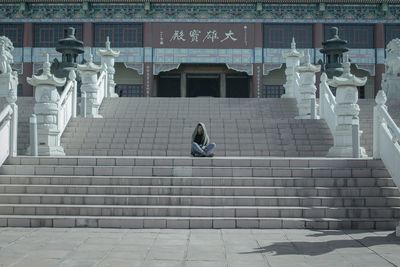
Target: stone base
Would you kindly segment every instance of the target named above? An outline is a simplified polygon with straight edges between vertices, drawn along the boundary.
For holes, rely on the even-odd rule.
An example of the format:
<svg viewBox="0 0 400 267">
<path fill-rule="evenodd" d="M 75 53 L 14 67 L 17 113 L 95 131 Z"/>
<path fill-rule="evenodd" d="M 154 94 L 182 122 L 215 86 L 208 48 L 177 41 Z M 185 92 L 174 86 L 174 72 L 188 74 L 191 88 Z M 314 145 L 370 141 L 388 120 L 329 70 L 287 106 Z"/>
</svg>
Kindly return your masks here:
<svg viewBox="0 0 400 267">
<path fill-rule="evenodd" d="M 10 89 L 17 91 L 18 80 L 18 76 L 14 73 L 3 73 L 5 74 L 0 74 L 0 97 L 8 97 Z"/>
<path fill-rule="evenodd" d="M 396 236 L 399 237 L 400 237 L 400 222 L 396 228 Z"/>
<path fill-rule="evenodd" d="M 55 147 L 43 146 L 38 146 L 38 156 L 65 156 L 65 153 L 63 147 L 59 146 Z M 27 151 L 26 155 L 30 156 L 31 154 L 31 148 L 30 145 L 27 149 Z"/>
<path fill-rule="evenodd" d="M 86 118 L 103 118 L 103 116 L 98 114 L 93 115 L 91 114 L 87 114 Z"/>
<path fill-rule="evenodd" d="M 343 158 L 353 158 L 353 151 L 352 147 L 334 147 L 330 148 L 326 156 L 326 157 Z M 365 148 L 361 147 L 360 148 L 360 158 L 366 158 L 367 156 Z"/>
<path fill-rule="evenodd" d="M 118 98 L 119 96 L 119 95 L 115 93 L 111 93 L 110 97 L 113 98 Z"/>
<path fill-rule="evenodd" d="M 311 119 L 311 115 L 305 115 L 303 116 L 296 116 L 295 119 Z M 315 118 L 316 119 L 320 119 L 320 116 L 316 115 Z"/>
</svg>

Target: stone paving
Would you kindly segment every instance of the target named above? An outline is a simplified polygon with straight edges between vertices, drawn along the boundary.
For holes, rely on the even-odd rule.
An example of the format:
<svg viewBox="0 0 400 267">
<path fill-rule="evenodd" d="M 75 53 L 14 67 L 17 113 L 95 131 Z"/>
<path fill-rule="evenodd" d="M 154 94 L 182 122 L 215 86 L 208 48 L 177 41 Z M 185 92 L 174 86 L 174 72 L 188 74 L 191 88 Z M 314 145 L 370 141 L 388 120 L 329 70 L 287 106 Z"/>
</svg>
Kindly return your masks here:
<svg viewBox="0 0 400 267">
<path fill-rule="evenodd" d="M 175 266 L 188 266 L 192 267 L 203 266 L 226 266 L 230 267 L 243 266 L 255 267 L 260 266 L 339 266 L 343 267 L 348 266 L 400 266 L 400 238 L 395 237 L 394 232 L 360 231 L 276 230 L 252 230 L 248 229 L 224 230 L 163 230 L 155 229 L 139 230 L 95 229 L 72 228 L 68 229 L 36 228 L 0 228 L 0 266 L 27 266 L 31 267 L 60 266 Z"/>
</svg>

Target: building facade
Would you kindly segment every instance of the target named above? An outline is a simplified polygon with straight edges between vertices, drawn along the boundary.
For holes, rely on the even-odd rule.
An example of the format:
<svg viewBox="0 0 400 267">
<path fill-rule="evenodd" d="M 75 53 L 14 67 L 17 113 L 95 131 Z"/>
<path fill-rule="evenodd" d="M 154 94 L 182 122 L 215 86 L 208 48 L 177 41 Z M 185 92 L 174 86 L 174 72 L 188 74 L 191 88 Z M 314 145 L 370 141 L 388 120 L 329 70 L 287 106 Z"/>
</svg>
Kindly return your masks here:
<svg viewBox="0 0 400 267">
<path fill-rule="evenodd" d="M 285 81 L 283 52 L 289 49 L 293 36 L 299 50 L 308 49 L 315 64 L 322 59 L 321 49 L 323 41 L 330 38 L 328 31 L 331 26 L 338 27 L 340 37 L 348 41 L 349 55 L 352 63 L 352 70 L 355 75 L 368 77 L 367 85 L 359 89 L 361 98 L 372 98 L 379 89 L 384 68 L 385 46 L 391 39 L 400 38 L 400 0 L 260 0 L 256 1 L 214 0 L 174 0 L 168 1 L 152 0 L 146 1 L 142 0 L 53 1 L 45 0 L 24 2 L 2 0 L 0 7 L 0 34 L 9 37 L 14 44 L 14 67 L 20 74 L 19 94 L 23 96 L 33 96 L 33 88 L 26 83 L 26 78 L 39 71 L 47 53 L 53 58 L 61 59 L 61 55 L 55 51 L 56 42 L 63 37 L 64 29 L 71 26 L 76 29 L 76 38 L 84 41 L 86 57 L 90 52 L 95 55 L 94 61 L 101 62 L 95 52 L 104 46 L 107 36 L 109 36 L 112 48 L 122 52 L 116 61 L 115 81 L 118 85 L 116 91 L 122 96 L 167 96 L 262 97 L 278 97 L 282 94 Z"/>
</svg>

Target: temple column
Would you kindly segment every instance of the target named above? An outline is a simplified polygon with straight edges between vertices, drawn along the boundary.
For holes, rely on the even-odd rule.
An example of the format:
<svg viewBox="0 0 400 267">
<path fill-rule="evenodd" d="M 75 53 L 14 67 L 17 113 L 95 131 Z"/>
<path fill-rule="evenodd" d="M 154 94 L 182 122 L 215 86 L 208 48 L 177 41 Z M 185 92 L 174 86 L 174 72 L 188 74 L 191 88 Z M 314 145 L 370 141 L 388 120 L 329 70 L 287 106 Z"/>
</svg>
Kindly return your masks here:
<svg viewBox="0 0 400 267">
<path fill-rule="evenodd" d="M 180 96 L 182 97 L 186 97 L 187 84 L 186 73 L 181 73 L 180 84 Z"/>
<path fill-rule="evenodd" d="M 226 75 L 225 73 L 221 73 L 220 76 L 220 97 L 222 98 L 226 98 Z"/>
<path fill-rule="evenodd" d="M 22 95 L 25 96 L 33 96 L 34 92 L 33 93 L 33 88 L 28 82 L 27 84 L 27 79 L 28 77 L 32 77 L 33 73 L 32 53 L 33 43 L 33 34 L 34 36 L 33 24 L 29 22 L 25 22 L 24 24 L 23 47 L 23 64 L 22 83 L 21 81 L 22 87 Z"/>
</svg>

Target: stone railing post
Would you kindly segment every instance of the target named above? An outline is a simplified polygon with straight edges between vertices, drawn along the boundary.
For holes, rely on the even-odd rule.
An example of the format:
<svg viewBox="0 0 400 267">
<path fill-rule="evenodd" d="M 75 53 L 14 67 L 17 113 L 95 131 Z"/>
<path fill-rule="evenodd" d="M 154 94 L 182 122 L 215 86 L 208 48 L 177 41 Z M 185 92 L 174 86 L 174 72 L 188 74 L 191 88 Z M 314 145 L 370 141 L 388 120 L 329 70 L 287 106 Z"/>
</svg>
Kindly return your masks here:
<svg viewBox="0 0 400 267">
<path fill-rule="evenodd" d="M 358 91 L 357 86 L 364 86 L 367 80 L 367 77 L 359 78 L 350 73 L 350 63 L 347 56 L 346 60 L 343 64 L 344 72 L 340 77 L 333 77 L 333 79 L 328 81 L 330 86 L 336 87 L 336 102 L 335 111 L 337 118 L 337 123 L 336 128 L 333 134 L 334 140 L 334 146 L 329 151 L 327 157 L 346 157 L 350 158 L 353 157 L 353 138 L 352 130 L 354 124 L 359 124 L 359 120 L 358 116 L 360 109 L 358 103 Z M 358 155 L 361 157 L 366 157 L 365 149 L 360 146 Z M 358 138 L 359 138 L 361 134 L 359 131 Z"/>
<path fill-rule="evenodd" d="M 381 108 L 387 109 L 386 103 L 387 99 L 385 92 L 383 90 L 379 90 L 375 99 L 376 105 L 374 108 L 373 117 L 373 158 L 377 159 L 381 158 L 379 142 L 380 138 L 380 126 L 385 122 L 379 111 L 380 107 Z"/>
<path fill-rule="evenodd" d="M 316 91 L 317 89 L 315 85 L 316 79 L 315 73 L 320 71 L 321 66 L 311 65 L 309 52 L 308 49 L 305 58 L 305 64 L 296 68 L 296 71 L 300 74 L 299 87 L 299 91 L 300 95 L 298 100 L 299 114 L 296 118 L 301 119 L 307 119 L 316 118 L 316 111 L 315 107 L 316 103 Z"/>
<path fill-rule="evenodd" d="M 97 55 L 101 56 L 101 65 L 105 64 L 107 66 L 108 76 L 108 86 L 107 84 L 108 89 L 107 93 L 105 97 L 118 97 L 118 94 L 115 93 L 115 87 L 116 83 L 114 81 L 115 68 L 114 67 L 115 62 L 115 58 L 119 56 L 120 52 L 121 51 L 115 51 L 110 48 L 110 43 L 109 38 L 107 35 L 106 48 L 107 49 L 101 49 L 97 51 Z"/>
<path fill-rule="evenodd" d="M 96 117 L 101 118 L 102 116 L 98 114 L 98 111 L 101 103 L 98 103 L 97 98 L 100 89 L 97 84 L 98 78 L 97 74 L 102 70 L 102 66 L 97 65 L 93 63 L 93 55 L 91 54 L 88 62 L 82 65 L 78 64 L 77 67 L 81 74 L 82 83 L 81 86 L 81 92 L 86 94 L 86 99 L 86 117 L 92 118 Z"/>
<path fill-rule="evenodd" d="M 10 156 L 14 157 L 17 156 L 17 149 L 18 129 L 18 106 L 16 105 L 17 97 L 17 89 L 15 88 L 10 88 L 8 96 L 6 98 L 7 101 L 10 105 L 13 112 L 12 115 L 10 124 L 11 128 L 10 139 Z M 15 75 L 16 77 L 16 73 L 14 73 Z"/>
<path fill-rule="evenodd" d="M 60 96 L 56 87 L 64 86 L 66 79 L 64 78 L 58 78 L 50 73 L 50 67 L 49 56 L 47 55 L 47 59 L 43 66 L 43 74 L 39 76 L 33 75 L 32 78 L 26 78 L 29 84 L 35 87 L 35 99 L 34 112 L 37 118 L 38 146 L 38 155 L 42 156 L 65 155 L 64 150 L 60 145 L 58 123 L 58 103 Z M 28 147 L 28 154 L 30 150 Z"/>
<path fill-rule="evenodd" d="M 281 98 L 295 98 L 297 93 L 295 88 L 297 83 L 298 83 L 298 75 L 296 72 L 295 68 L 300 65 L 300 58 L 303 57 L 303 53 L 296 50 L 296 45 L 294 37 L 293 37 L 291 45 L 291 50 L 283 53 L 283 56 L 285 60 L 286 64 L 286 68 L 285 72 L 286 76 L 286 82 L 284 85 L 285 90 L 285 94 L 281 96 L 283 97 Z"/>
</svg>

